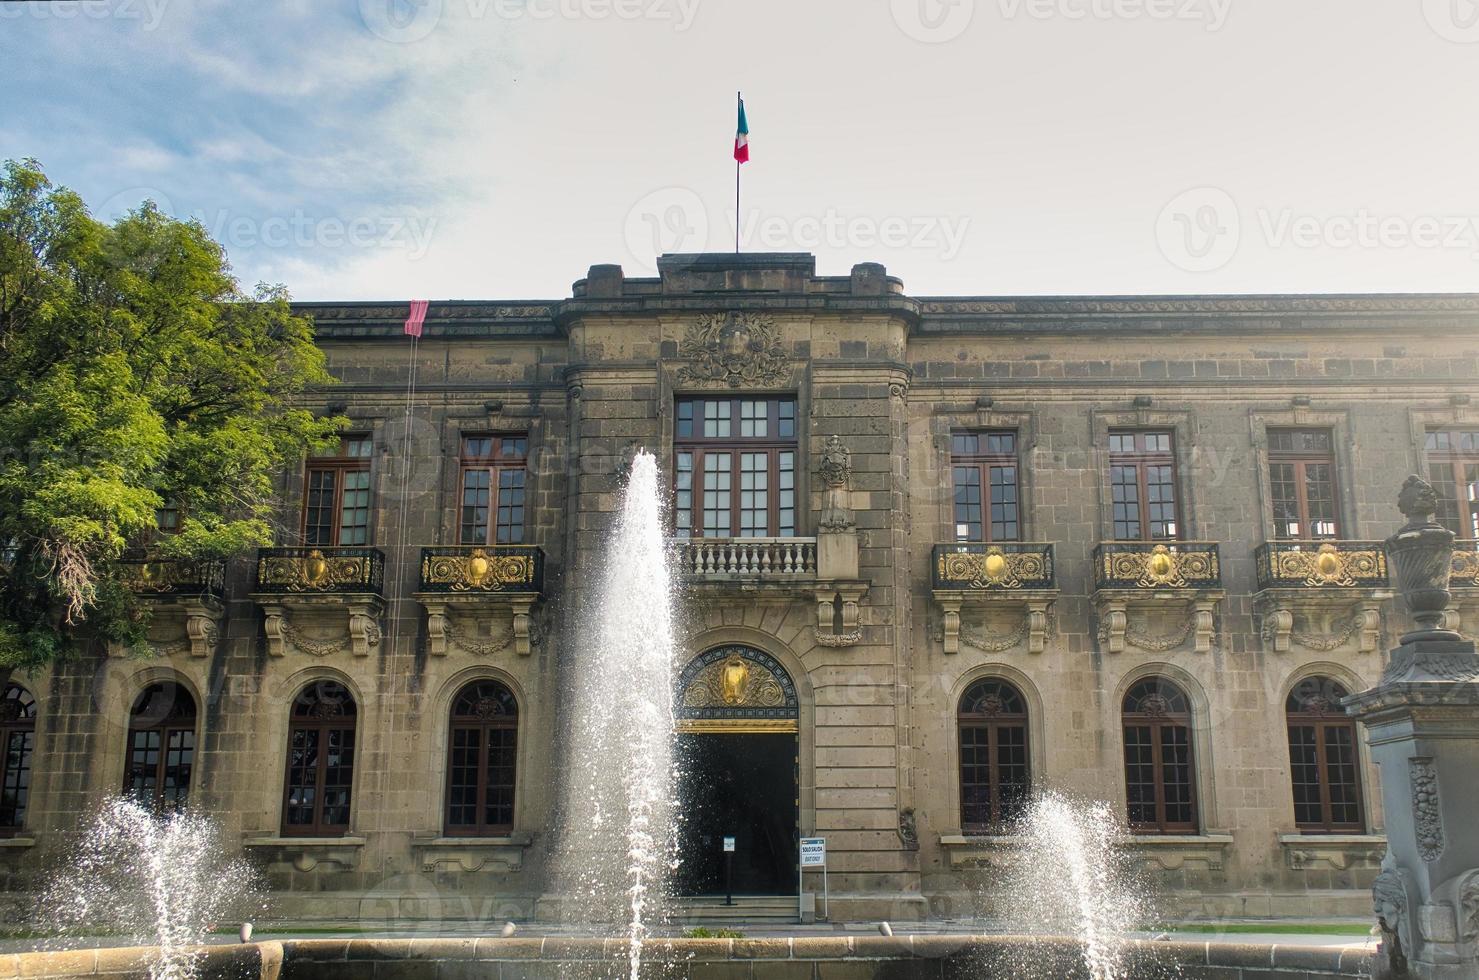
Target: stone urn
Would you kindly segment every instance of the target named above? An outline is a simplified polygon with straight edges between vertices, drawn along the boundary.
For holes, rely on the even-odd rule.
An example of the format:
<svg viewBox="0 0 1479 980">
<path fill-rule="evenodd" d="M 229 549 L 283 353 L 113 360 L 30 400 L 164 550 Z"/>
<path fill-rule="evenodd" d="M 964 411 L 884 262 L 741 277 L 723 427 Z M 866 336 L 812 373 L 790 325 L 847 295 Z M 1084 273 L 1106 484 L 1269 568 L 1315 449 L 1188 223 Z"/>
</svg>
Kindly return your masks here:
<svg viewBox="0 0 1479 980">
<path fill-rule="evenodd" d="M 1395 576 L 1397 589 L 1403 596 L 1409 612 L 1419 628 L 1401 638 L 1404 644 L 1427 640 L 1461 640 L 1460 634 L 1441 628 L 1451 598 L 1449 590 L 1455 534 L 1435 522 L 1437 496 L 1430 484 L 1415 475 L 1408 478 L 1399 496 L 1398 506 L 1409 522 L 1386 542 L 1388 557 Z"/>
</svg>

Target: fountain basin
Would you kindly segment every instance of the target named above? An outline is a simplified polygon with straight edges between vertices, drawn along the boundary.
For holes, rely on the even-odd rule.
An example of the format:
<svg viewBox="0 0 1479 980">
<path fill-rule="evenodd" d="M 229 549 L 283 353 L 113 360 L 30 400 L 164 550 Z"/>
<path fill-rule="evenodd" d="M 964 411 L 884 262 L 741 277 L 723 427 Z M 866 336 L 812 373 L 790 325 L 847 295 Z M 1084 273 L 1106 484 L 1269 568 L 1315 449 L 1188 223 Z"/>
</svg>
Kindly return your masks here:
<svg viewBox="0 0 1479 980">
<path fill-rule="evenodd" d="M 735 940 L 650 940 L 644 947 L 642 976 L 700 980 L 845 977 L 849 980 L 982 980 L 1031 976 L 1067 980 L 1085 977 L 1081 943 L 1068 939 L 1008 936 L 836 937 Z M 625 939 L 547 939 L 447 938 L 406 940 L 354 939 L 287 940 L 209 948 L 200 963 L 200 980 L 421 980 L 472 977 L 562 980 L 624 975 L 630 950 Z M 1227 943 L 1130 941 L 1127 945 L 1128 980 L 1307 980 L 1311 978 L 1370 978 L 1375 954 L 1366 947 L 1316 947 Z M 100 977 L 110 980 L 146 980 L 152 951 L 148 947 L 0 955 L 0 977 L 53 978 Z"/>
</svg>

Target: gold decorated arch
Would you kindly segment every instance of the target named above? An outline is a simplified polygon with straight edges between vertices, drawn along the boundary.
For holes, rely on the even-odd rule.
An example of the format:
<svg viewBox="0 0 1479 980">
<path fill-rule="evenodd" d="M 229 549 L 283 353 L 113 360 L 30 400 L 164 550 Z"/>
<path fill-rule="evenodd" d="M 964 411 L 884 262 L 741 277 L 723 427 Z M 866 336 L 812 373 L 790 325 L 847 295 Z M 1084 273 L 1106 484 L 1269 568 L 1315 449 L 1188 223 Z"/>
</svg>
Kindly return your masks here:
<svg viewBox="0 0 1479 980">
<path fill-rule="evenodd" d="M 793 733 L 798 731 L 799 704 L 794 683 L 788 673 L 774 658 L 760 650 L 740 645 L 726 645 L 705 652 L 689 663 L 680 676 L 676 694 L 676 728 L 681 733 Z"/>
</svg>

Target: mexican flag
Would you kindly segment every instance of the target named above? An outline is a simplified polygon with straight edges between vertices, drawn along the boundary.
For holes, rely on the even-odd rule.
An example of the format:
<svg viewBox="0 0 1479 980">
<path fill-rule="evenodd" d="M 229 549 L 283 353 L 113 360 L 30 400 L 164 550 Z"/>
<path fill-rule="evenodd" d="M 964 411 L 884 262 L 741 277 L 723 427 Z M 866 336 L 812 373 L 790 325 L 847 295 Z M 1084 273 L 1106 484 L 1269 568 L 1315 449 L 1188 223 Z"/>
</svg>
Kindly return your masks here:
<svg viewBox="0 0 1479 980">
<path fill-rule="evenodd" d="M 734 159 L 741 164 L 749 161 L 749 143 L 748 139 L 749 131 L 743 99 L 739 98 L 738 114 L 738 125 L 734 148 Z"/>
</svg>

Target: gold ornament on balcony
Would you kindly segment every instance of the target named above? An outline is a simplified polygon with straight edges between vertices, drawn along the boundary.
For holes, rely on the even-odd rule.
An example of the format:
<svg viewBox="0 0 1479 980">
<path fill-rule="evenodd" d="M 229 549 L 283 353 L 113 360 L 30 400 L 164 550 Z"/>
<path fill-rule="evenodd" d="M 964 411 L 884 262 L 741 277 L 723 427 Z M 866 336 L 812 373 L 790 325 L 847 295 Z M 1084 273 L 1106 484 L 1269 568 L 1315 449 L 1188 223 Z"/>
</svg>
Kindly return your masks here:
<svg viewBox="0 0 1479 980">
<path fill-rule="evenodd" d="M 323 584 L 329 573 L 329 564 L 322 551 L 314 550 L 305 558 L 303 566 L 304 579 L 309 586 L 317 587 Z"/>
<path fill-rule="evenodd" d="M 1009 552 L 998 546 L 989 546 L 983 551 L 968 552 L 941 550 L 938 555 L 937 580 L 940 588 L 999 589 L 1046 588 L 1050 586 L 1051 572 L 1049 554 L 1044 550 Z"/>
<path fill-rule="evenodd" d="M 423 554 L 422 587 L 434 590 L 456 592 L 492 592 L 529 590 L 533 587 L 536 577 L 536 557 L 530 549 L 512 553 L 493 549 L 475 548 L 465 553 L 443 554 Z"/>
<path fill-rule="evenodd" d="M 1143 576 L 1137 584 L 1145 588 L 1164 587 L 1183 587 L 1187 584 L 1179 572 L 1176 557 L 1166 545 L 1156 545 L 1145 560 Z"/>
</svg>

